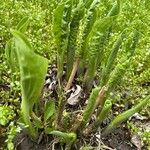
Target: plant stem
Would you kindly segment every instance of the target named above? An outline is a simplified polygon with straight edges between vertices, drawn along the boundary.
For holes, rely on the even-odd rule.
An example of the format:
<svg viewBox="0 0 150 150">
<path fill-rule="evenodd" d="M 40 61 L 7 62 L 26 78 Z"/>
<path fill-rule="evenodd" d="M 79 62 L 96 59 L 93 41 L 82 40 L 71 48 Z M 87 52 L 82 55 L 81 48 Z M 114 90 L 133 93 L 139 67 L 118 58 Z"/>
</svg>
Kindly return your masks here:
<svg viewBox="0 0 150 150">
<path fill-rule="evenodd" d="M 30 120 L 29 109 L 29 107 L 27 102 L 24 98 L 21 103 L 21 113 L 23 120 L 26 126 L 27 124 L 28 128 L 28 131 L 30 135 L 31 135 L 33 139 L 36 139 L 37 137 L 37 133 L 35 129 L 35 127 L 34 129 Z"/>
<path fill-rule="evenodd" d="M 97 115 L 96 121 L 91 124 L 84 132 L 84 134 L 88 135 L 89 134 L 95 130 L 101 123 L 106 117 L 110 111 L 110 110 L 112 106 L 112 104 L 110 100 L 106 100 L 101 112 Z"/>
<path fill-rule="evenodd" d="M 59 55 L 58 53 L 57 57 L 58 56 L 57 60 L 58 58 L 57 63 L 58 67 L 57 65 L 58 69 L 57 77 L 59 84 L 60 84 L 63 73 L 63 67 L 64 59 L 64 55 L 63 53 L 60 57 Z"/>
<path fill-rule="evenodd" d="M 88 103 L 84 111 L 83 116 L 83 120 L 80 127 L 81 129 L 82 130 L 86 124 L 87 124 L 95 110 L 103 101 L 106 91 L 106 87 L 105 86 L 101 88 L 101 89 L 100 91 L 100 87 L 98 87 L 92 90 L 92 92 L 88 101 Z"/>
<path fill-rule="evenodd" d="M 65 91 L 69 90 L 71 86 L 76 73 L 79 65 L 80 60 L 78 57 L 75 62 L 70 76 L 66 86 L 65 89 Z"/>
<path fill-rule="evenodd" d="M 104 100 L 106 99 L 104 99 L 107 91 L 107 87 L 105 86 L 103 86 L 100 91 L 96 100 L 96 102 L 94 108 L 95 110 L 98 106 L 102 105 L 101 106 L 104 104 Z"/>
<path fill-rule="evenodd" d="M 77 115 L 77 117 L 73 125 L 72 124 L 72 128 L 69 130 L 72 132 L 76 132 L 79 128 L 83 119 L 84 118 L 80 115 Z"/>
<path fill-rule="evenodd" d="M 62 120 L 63 112 L 65 104 L 65 101 L 63 96 L 61 94 L 59 98 L 58 111 L 56 119 L 56 128 L 60 128 L 62 125 Z"/>
<path fill-rule="evenodd" d="M 89 63 L 89 65 L 84 77 L 83 85 L 86 89 L 88 93 L 91 89 L 93 85 L 92 83 L 94 79 L 96 70 L 96 61 L 94 60 L 90 60 L 93 62 Z M 96 59 L 95 57 L 94 59 Z"/>
</svg>

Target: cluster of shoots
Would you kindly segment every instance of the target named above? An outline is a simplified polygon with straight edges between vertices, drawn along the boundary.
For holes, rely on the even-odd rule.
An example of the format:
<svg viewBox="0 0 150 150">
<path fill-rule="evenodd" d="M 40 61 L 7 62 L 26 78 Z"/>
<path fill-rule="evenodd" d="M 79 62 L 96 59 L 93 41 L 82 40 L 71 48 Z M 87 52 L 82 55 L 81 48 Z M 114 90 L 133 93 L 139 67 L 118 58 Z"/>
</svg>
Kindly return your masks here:
<svg viewBox="0 0 150 150">
<path fill-rule="evenodd" d="M 45 58 L 36 54 L 24 34 L 29 23 L 28 17 L 23 18 L 19 23 L 16 30 L 11 30 L 13 37 L 6 45 L 6 54 L 12 71 L 20 71 L 21 88 L 22 96 L 20 117 L 26 126 L 27 124 L 27 130 L 33 139 L 37 139 L 41 130 L 50 135 L 61 140 L 59 141 L 66 144 L 65 149 L 70 149 L 76 141 L 80 134 L 81 135 L 85 136 L 95 132 L 104 120 L 109 114 L 111 110 L 113 102 L 110 99 L 110 93 L 120 81 L 129 66 L 138 42 L 139 34 L 135 28 L 130 34 L 126 28 L 118 37 L 111 48 L 108 49 L 108 47 L 110 36 L 119 15 L 121 8 L 121 1 L 118 0 L 113 3 L 111 9 L 107 11 L 105 15 L 101 15 L 100 9 L 102 4 L 101 0 L 76 0 L 78 1 L 70 0 L 62 0 L 59 2 L 54 2 L 56 6 L 52 13 L 51 35 L 53 38 L 52 45 L 52 49 L 55 50 L 57 57 L 57 79 L 58 83 L 57 90 L 57 95 L 56 99 L 50 99 L 44 103 L 41 110 L 41 96 L 49 61 Z M 66 107 L 66 99 L 65 94 L 72 86 L 75 78 L 80 80 L 81 86 L 83 90 L 88 96 L 82 111 L 78 110 L 81 113 L 75 114 L 72 112 L 67 112 Z M 141 110 L 150 100 L 150 96 L 148 96 L 142 100 L 134 107 L 120 114 L 113 119 L 103 131 L 102 134 L 106 135 L 121 123 L 126 120 L 135 113 Z M 121 58 L 119 63 L 116 62 L 118 51 L 122 48 L 123 42 L 126 48 L 125 50 L 126 54 Z M 96 75 L 98 76 L 98 83 L 94 88 L 93 83 Z M 93 114 L 95 114 L 96 118 L 91 124 L 90 121 Z M 64 67 L 66 72 L 64 78 Z M 107 56 L 103 55 L 107 52 Z"/>
</svg>

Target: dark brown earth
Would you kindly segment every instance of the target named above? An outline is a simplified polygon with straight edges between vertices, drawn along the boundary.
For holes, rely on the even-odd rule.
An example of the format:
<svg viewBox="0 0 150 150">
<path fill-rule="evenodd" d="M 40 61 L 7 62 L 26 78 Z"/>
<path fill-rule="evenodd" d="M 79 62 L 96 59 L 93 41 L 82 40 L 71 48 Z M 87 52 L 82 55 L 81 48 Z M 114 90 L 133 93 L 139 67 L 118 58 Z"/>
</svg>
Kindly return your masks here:
<svg viewBox="0 0 150 150">
<path fill-rule="evenodd" d="M 49 145 L 48 138 L 47 137 L 42 139 L 43 140 L 39 143 L 41 144 L 39 144 L 32 139 L 27 135 L 25 131 L 24 131 L 20 133 L 19 133 L 14 140 L 15 149 L 18 150 L 51 150 L 49 149 Z"/>
<path fill-rule="evenodd" d="M 105 137 L 102 137 L 102 140 L 104 144 L 114 149 L 119 150 L 136 150 L 138 149 L 134 146 L 133 145 L 130 141 L 130 134 L 128 130 L 124 127 L 120 126 L 119 128 L 115 129 L 112 133 Z"/>
<path fill-rule="evenodd" d="M 34 141 L 27 135 L 25 131 L 23 131 L 17 135 L 14 141 L 14 143 L 16 150 L 59 150 L 59 149 L 61 150 L 60 144 L 56 141 L 46 135 L 44 135 L 39 143 Z M 136 150 L 136 146 L 135 148 L 130 142 L 130 134 L 126 128 L 124 127 L 119 127 L 112 132 L 114 133 L 108 134 L 110 135 L 103 137 L 102 135 L 100 142 L 101 142 L 101 146 L 99 148 L 111 150 Z M 72 146 L 72 150 L 79 150 L 79 146 L 80 147 L 85 144 L 83 143 L 92 144 L 93 147 L 97 147 L 99 144 L 96 141 L 96 137 L 93 133 L 93 135 L 89 135 L 88 137 L 79 137 L 79 140 L 77 140 L 77 144 L 73 147 Z M 39 141 L 39 138 L 38 140 L 35 141 Z M 97 145 L 95 144 L 97 143 Z M 63 148 L 63 145 L 62 146 Z"/>
</svg>

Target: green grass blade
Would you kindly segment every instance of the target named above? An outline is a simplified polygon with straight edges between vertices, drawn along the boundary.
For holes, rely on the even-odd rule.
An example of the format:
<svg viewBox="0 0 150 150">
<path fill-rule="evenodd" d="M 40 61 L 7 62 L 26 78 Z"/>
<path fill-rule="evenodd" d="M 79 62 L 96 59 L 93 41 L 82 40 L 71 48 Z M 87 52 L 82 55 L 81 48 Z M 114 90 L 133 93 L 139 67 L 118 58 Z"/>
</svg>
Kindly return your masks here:
<svg viewBox="0 0 150 150">
<path fill-rule="evenodd" d="M 108 16 L 114 16 L 119 14 L 121 9 L 121 0 L 117 0 L 116 3 L 115 1 L 111 9 L 107 15 Z"/>
<path fill-rule="evenodd" d="M 17 30 L 23 33 L 26 31 L 29 23 L 29 18 L 27 17 L 26 17 L 22 18 L 22 19 L 18 24 L 16 28 L 17 28 Z"/>
</svg>

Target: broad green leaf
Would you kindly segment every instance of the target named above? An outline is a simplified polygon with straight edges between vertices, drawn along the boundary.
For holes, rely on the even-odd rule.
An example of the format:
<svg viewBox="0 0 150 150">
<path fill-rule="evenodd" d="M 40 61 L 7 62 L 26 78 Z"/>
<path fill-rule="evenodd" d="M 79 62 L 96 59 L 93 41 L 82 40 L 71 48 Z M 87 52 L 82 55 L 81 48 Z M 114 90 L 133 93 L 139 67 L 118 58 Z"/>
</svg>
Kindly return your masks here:
<svg viewBox="0 0 150 150">
<path fill-rule="evenodd" d="M 47 121 L 55 112 L 55 102 L 51 100 L 47 102 L 46 102 L 44 110 L 44 121 Z"/>
<path fill-rule="evenodd" d="M 38 100 L 38 99 L 41 93 L 41 91 L 44 81 L 47 70 L 48 61 L 44 58 L 36 54 L 35 54 L 25 36 L 21 33 L 17 31 L 13 30 L 12 31 L 13 36 L 14 34 L 15 40 L 15 44 L 18 61 L 20 70 L 21 81 L 22 91 L 22 95 L 28 103 L 30 105 L 27 107 L 32 108 L 33 104 L 39 101 Z"/>
<path fill-rule="evenodd" d="M 26 38 L 23 34 L 18 31 L 14 30 L 12 30 L 11 33 L 13 34 L 14 38 L 15 45 L 15 49 L 17 56 L 20 71 L 21 85 L 22 98 L 21 107 L 21 111 L 23 116 L 24 122 L 28 125 L 29 125 L 30 132 L 34 132 L 29 118 L 30 118 L 29 115 L 33 108 L 34 103 L 38 103 L 41 92 L 44 82 L 45 77 L 47 70 L 48 64 L 48 60 L 43 57 L 36 54 L 34 52 L 31 47 L 31 46 Z"/>
</svg>

